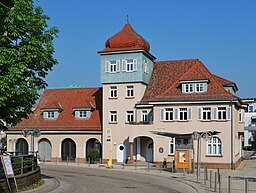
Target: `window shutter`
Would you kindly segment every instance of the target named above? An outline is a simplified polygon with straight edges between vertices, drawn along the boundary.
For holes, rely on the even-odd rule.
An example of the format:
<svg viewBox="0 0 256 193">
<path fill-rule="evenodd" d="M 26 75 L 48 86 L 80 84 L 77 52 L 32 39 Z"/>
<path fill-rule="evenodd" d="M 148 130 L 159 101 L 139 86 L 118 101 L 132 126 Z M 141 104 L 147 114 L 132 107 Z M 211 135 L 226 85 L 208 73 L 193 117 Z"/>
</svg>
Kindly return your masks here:
<svg viewBox="0 0 256 193">
<path fill-rule="evenodd" d="M 212 120 L 217 120 L 217 107 L 213 107 L 212 109 L 211 107 L 211 114 Z"/>
<path fill-rule="evenodd" d="M 116 62 L 117 68 L 117 72 L 120 72 L 120 60 L 117 60 Z"/>
<path fill-rule="evenodd" d="M 185 84 L 182 84 L 182 93 L 185 93 Z"/>
<path fill-rule="evenodd" d="M 164 121 L 165 119 L 164 112 L 164 108 L 161 108 L 160 111 L 160 121 Z"/>
<path fill-rule="evenodd" d="M 109 61 L 106 61 L 105 64 L 105 72 L 109 72 Z"/>
<path fill-rule="evenodd" d="M 54 119 L 57 119 L 58 118 L 58 114 L 60 114 L 56 111 L 54 111 Z"/>
<path fill-rule="evenodd" d="M 75 111 L 75 117 L 78 118 L 79 118 L 79 111 Z"/>
<path fill-rule="evenodd" d="M 43 112 L 43 118 L 46 119 L 47 119 L 47 112 Z"/>
<path fill-rule="evenodd" d="M 202 108 L 198 108 L 198 120 L 202 120 Z"/>
<path fill-rule="evenodd" d="M 126 71 L 126 60 L 122 60 L 122 71 Z"/>
<path fill-rule="evenodd" d="M 188 120 L 192 120 L 192 108 L 188 108 Z"/>
<path fill-rule="evenodd" d="M 207 83 L 203 83 L 203 91 L 206 92 L 207 92 Z"/>
<path fill-rule="evenodd" d="M 227 112 L 227 120 L 231 120 L 231 107 L 228 107 L 226 108 Z"/>
<path fill-rule="evenodd" d="M 133 68 L 134 66 L 134 71 L 137 71 L 137 59 L 133 59 L 133 66 L 134 64 Z"/>
<path fill-rule="evenodd" d="M 174 108 L 174 120 L 179 120 L 179 109 L 178 108 Z"/>
<path fill-rule="evenodd" d="M 86 118 L 88 118 L 89 119 L 92 113 L 91 111 L 86 111 Z"/>
</svg>

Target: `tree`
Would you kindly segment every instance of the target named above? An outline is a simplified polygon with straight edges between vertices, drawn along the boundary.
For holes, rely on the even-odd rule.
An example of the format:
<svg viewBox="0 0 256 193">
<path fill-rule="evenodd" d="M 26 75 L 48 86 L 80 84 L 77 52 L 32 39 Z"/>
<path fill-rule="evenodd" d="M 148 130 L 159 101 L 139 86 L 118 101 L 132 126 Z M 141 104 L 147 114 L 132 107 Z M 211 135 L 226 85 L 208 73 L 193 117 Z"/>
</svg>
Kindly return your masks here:
<svg viewBox="0 0 256 193">
<path fill-rule="evenodd" d="M 55 27 L 49 28 L 47 22 L 51 18 L 43 13 L 43 9 L 35 4 L 34 0 L 1 0 L 0 3 L 0 127 L 3 127 L 4 122 L 14 125 L 21 121 L 22 118 L 27 118 L 35 102 L 39 97 L 38 90 L 46 88 L 47 84 L 44 79 L 53 66 L 57 64 L 57 60 L 53 56 L 54 51 L 53 40 L 57 35 L 59 30 Z"/>
</svg>

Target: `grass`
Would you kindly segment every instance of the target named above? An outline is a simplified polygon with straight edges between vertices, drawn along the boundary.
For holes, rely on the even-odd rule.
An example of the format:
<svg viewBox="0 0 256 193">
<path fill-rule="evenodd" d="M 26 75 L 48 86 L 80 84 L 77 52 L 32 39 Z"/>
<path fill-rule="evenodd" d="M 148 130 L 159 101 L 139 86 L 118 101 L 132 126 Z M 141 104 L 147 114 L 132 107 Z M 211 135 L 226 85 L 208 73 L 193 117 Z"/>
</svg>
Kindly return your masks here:
<svg viewBox="0 0 256 193">
<path fill-rule="evenodd" d="M 26 191 L 37 188 L 38 187 L 44 184 L 44 180 L 42 179 L 40 180 L 39 181 L 32 184 L 28 186 L 24 187 L 23 188 L 19 190 L 19 192 Z"/>
</svg>

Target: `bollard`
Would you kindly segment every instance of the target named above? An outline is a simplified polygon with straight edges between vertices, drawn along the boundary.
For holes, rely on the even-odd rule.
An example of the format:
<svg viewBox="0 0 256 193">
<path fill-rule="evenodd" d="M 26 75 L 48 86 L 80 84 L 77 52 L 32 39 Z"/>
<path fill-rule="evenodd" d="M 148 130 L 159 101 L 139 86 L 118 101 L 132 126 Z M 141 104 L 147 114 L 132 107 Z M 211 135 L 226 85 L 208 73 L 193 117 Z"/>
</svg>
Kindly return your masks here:
<svg viewBox="0 0 256 193">
<path fill-rule="evenodd" d="M 228 193 L 231 193 L 231 176 L 228 176 Z"/>
<path fill-rule="evenodd" d="M 219 182 L 219 178 L 220 172 L 218 167 L 217 171 L 217 175 L 218 177 L 217 181 L 218 179 L 218 184 Z"/>
<path fill-rule="evenodd" d="M 162 171 L 162 167 L 164 167 L 162 164 L 162 162 L 160 162 L 159 172 L 161 173 Z"/>
<path fill-rule="evenodd" d="M 101 158 L 99 158 L 99 169 L 101 166 Z"/>
<path fill-rule="evenodd" d="M 57 165 L 57 155 L 55 158 L 55 162 Z"/>
<path fill-rule="evenodd" d="M 125 166 L 124 167 L 125 161 L 123 158 L 123 170 Z"/>
<path fill-rule="evenodd" d="M 212 170 L 210 170 L 210 190 L 212 187 Z"/>
<path fill-rule="evenodd" d="M 68 164 L 69 159 L 68 161 L 68 155 L 67 158 L 67 166 Z"/>
<path fill-rule="evenodd" d="M 149 161 L 148 163 L 148 173 L 149 171 Z"/>
<path fill-rule="evenodd" d="M 172 165 L 172 175 L 174 171 L 173 172 L 174 168 L 173 163 Z"/>
<path fill-rule="evenodd" d="M 210 180 L 208 178 L 208 171 L 207 166 L 205 167 L 206 171 L 206 180 Z"/>
<path fill-rule="evenodd" d="M 79 167 L 79 156 L 77 159 L 77 164 Z"/>
<path fill-rule="evenodd" d="M 90 166 L 90 156 L 88 159 L 88 166 Z"/>
<path fill-rule="evenodd" d="M 206 185 L 206 168 L 205 170 L 206 166 L 204 169 L 204 185 Z"/>
<path fill-rule="evenodd" d="M 21 160 L 21 174 L 23 174 L 24 164 L 23 159 L 24 157 L 22 155 Z"/>
<path fill-rule="evenodd" d="M 221 193 L 221 175 L 219 173 L 219 193 Z"/>
<path fill-rule="evenodd" d="M 217 172 L 215 172 L 215 177 L 214 188 L 214 192 L 218 191 L 217 190 Z"/>
<path fill-rule="evenodd" d="M 245 179 L 245 193 L 248 193 L 248 179 Z"/>
<path fill-rule="evenodd" d="M 135 162 L 135 170 L 137 170 L 137 162 Z"/>
</svg>

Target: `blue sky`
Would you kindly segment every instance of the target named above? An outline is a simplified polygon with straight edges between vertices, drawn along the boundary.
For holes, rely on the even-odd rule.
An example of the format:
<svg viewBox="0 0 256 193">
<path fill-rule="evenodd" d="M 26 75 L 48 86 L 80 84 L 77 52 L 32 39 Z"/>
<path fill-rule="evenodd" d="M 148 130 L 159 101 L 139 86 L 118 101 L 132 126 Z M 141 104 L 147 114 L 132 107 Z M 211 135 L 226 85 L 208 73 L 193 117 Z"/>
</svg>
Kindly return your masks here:
<svg viewBox="0 0 256 193">
<path fill-rule="evenodd" d="M 120 31 L 126 22 L 126 15 L 129 14 L 129 22 L 137 32 L 147 39 L 151 46 L 150 53 L 156 57 L 157 61 L 177 59 L 186 59 L 197 58 L 201 60 L 211 72 L 235 82 L 239 88 L 238 96 L 243 97 L 256 97 L 256 0 L 250 0 L 171 0 L 161 0 L 157 1 L 149 0 L 95 0 L 91 1 L 79 0 L 74 1 L 66 0 L 42 0 L 38 3 L 51 18 L 49 25 L 58 27 L 60 31 L 59 38 L 54 41 L 55 49 L 55 56 L 59 62 L 48 75 L 46 80 L 50 88 L 63 86 L 69 84 L 85 84 L 89 87 L 96 87 L 101 86 L 100 79 L 100 57 L 96 52 L 104 49 L 105 41 L 111 36 Z"/>
</svg>

